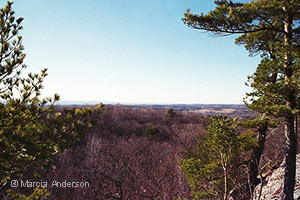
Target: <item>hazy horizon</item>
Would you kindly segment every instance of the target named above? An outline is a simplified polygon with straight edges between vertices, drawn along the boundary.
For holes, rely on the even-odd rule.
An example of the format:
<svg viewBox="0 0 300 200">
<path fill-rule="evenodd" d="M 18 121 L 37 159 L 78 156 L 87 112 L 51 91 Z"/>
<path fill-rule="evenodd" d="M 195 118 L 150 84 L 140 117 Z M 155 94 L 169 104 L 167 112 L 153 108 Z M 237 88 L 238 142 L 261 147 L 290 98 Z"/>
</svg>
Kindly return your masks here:
<svg viewBox="0 0 300 200">
<path fill-rule="evenodd" d="M 224 104 L 206 103 L 189 103 L 191 104 L 185 103 L 166 103 L 144 102 L 121 102 L 103 101 L 95 101 L 91 100 L 91 101 L 71 100 L 69 101 L 61 100 L 57 102 L 56 103 L 56 104 L 61 105 L 94 105 L 102 103 L 105 104 L 109 104 L 116 105 L 114 104 L 129 105 L 245 105 L 243 104 Z"/>
</svg>

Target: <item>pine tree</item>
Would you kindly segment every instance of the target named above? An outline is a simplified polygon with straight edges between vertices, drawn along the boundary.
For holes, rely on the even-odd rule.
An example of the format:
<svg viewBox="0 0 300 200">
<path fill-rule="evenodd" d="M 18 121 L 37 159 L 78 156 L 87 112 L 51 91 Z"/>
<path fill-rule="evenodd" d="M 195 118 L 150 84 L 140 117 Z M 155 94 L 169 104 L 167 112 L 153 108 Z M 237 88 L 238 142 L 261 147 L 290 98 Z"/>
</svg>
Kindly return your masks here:
<svg viewBox="0 0 300 200">
<path fill-rule="evenodd" d="M 92 124 L 92 115 L 97 113 L 102 106 L 102 104 L 96 108 L 72 109 L 64 109 L 64 111 L 57 112 L 53 104 L 60 99 L 56 93 L 53 98 L 41 98 L 41 90 L 43 87 L 43 80 L 47 75 L 47 69 L 43 69 L 40 74 L 35 74 L 29 73 L 26 78 L 21 76 L 21 71 L 26 67 L 24 63 L 25 54 L 23 52 L 22 37 L 18 34 L 22 27 L 23 18 L 15 18 L 12 8 L 12 2 L 7 2 L 6 6 L 0 9 L 0 182 L 0 198 L 3 199 L 9 194 L 13 197 L 18 198 L 24 198 L 27 196 L 14 194 L 14 190 L 10 186 L 10 181 L 14 179 L 18 180 L 22 179 L 23 175 L 29 173 L 34 174 L 40 170 L 55 165 L 54 156 L 65 149 L 77 143 L 81 139 Z M 25 199 L 36 199 L 36 195 L 45 193 L 43 188 L 40 192 L 37 187 L 31 196 Z"/>
<path fill-rule="evenodd" d="M 228 200 L 232 191 L 238 186 L 237 173 L 243 165 L 241 164 L 245 161 L 243 157 L 244 153 L 245 152 L 257 144 L 252 132 L 237 133 L 238 122 L 237 124 L 237 118 L 231 119 L 220 115 L 209 118 L 209 123 L 206 135 L 199 138 L 200 142 L 185 155 L 185 159 L 181 161 L 180 166 L 185 175 L 187 176 L 193 199 L 219 199 Z"/>
<path fill-rule="evenodd" d="M 299 112 L 299 85 L 300 81 L 299 77 L 300 41 L 300 2 L 297 0 L 258 0 L 245 3 L 236 3 L 225 0 L 215 1 L 216 8 L 207 14 L 192 14 L 189 9 L 185 14 L 183 21 L 191 28 L 208 31 L 217 35 L 223 35 L 240 34 L 235 43 L 244 45 L 251 55 L 261 54 L 262 59 L 254 75 L 249 77 L 250 86 L 253 88 L 253 92 L 247 94 L 246 103 L 252 109 L 271 116 L 280 117 L 284 118 L 285 129 L 286 151 L 285 159 L 286 163 L 285 170 L 282 199 L 287 200 L 292 200 L 295 182 L 297 143 L 297 116 Z"/>
<path fill-rule="evenodd" d="M 174 109 L 172 108 L 171 108 L 167 111 L 167 114 L 171 120 L 172 119 L 175 117 L 176 113 Z"/>
</svg>

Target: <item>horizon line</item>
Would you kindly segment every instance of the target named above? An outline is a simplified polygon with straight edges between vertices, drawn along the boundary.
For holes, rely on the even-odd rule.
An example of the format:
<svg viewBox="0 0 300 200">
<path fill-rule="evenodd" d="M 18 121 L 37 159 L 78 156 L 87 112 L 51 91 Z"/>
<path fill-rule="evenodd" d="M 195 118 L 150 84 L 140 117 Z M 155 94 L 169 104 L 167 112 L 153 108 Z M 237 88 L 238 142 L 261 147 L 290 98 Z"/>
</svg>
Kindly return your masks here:
<svg viewBox="0 0 300 200">
<path fill-rule="evenodd" d="M 105 101 L 96 101 L 92 100 L 88 101 L 80 100 L 62 100 L 55 103 L 57 105 L 61 104 L 68 105 L 94 105 L 102 103 L 104 104 L 117 105 L 117 104 L 124 105 L 245 105 L 242 103 L 168 103 L 162 102 L 158 103 L 152 102 L 123 102 Z"/>
</svg>

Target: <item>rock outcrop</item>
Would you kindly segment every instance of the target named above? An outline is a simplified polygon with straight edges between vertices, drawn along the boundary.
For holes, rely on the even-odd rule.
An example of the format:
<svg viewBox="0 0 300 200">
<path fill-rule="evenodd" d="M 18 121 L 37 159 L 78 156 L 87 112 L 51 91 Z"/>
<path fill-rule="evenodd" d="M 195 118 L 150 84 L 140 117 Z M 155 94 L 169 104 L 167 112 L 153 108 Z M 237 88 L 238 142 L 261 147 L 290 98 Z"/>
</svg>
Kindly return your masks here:
<svg viewBox="0 0 300 200">
<path fill-rule="evenodd" d="M 284 168 L 285 162 L 284 162 L 282 163 L 281 163 L 280 167 L 269 174 L 263 182 L 263 185 L 261 193 L 260 200 L 280 200 L 280 197 L 282 193 L 283 180 L 284 174 Z M 295 200 L 300 200 L 300 154 L 297 154 L 296 167 L 296 182 L 295 186 L 294 195 Z M 261 188 L 261 184 L 259 184 L 255 189 L 253 194 L 254 200 L 259 200 L 259 196 Z"/>
</svg>

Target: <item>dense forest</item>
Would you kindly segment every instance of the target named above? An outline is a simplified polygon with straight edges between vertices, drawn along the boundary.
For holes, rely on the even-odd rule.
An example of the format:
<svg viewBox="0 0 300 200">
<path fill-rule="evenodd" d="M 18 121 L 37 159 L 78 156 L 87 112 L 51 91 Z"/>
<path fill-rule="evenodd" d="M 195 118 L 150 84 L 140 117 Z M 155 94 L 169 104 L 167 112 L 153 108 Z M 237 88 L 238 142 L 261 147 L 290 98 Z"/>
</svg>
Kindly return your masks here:
<svg viewBox="0 0 300 200">
<path fill-rule="evenodd" d="M 243 3 L 221 0 L 215 2 L 215 9 L 205 14 L 194 14 L 188 9 L 184 15 L 183 22 L 190 28 L 208 32 L 218 36 L 237 35 L 235 43 L 244 46 L 251 56 L 258 55 L 262 58 L 254 74 L 249 76 L 247 83 L 251 90 L 243 101 L 251 113 L 244 116 L 221 115 L 204 116 L 200 113 L 178 110 L 171 108 L 132 107 L 119 105 L 102 105 L 77 107 L 57 106 L 60 97 L 57 93 L 52 97 L 42 98 L 43 82 L 47 75 L 47 69 L 43 69 L 39 74 L 29 73 L 23 77 L 22 70 L 27 67 L 24 63 L 25 57 L 21 34 L 23 17 L 16 18 L 12 7 L 13 3 L 8 1 L 5 7 L 0 9 L 0 178 L 0 199 L 7 199 L 122 199 L 138 200 L 143 199 L 178 199 L 254 199 L 253 194 L 258 185 L 266 184 L 267 176 L 282 165 L 283 171 L 280 189 L 274 193 L 280 193 L 282 200 L 294 200 L 294 191 L 299 185 L 296 179 L 296 159 L 299 148 L 298 135 L 298 117 L 300 110 L 300 26 L 300 2 L 295 0 L 260 0 Z"/>
<path fill-rule="evenodd" d="M 174 111 L 175 115 L 170 115 L 169 109 L 135 108 L 124 106 L 112 106 L 106 105 L 98 115 L 94 116 L 96 124 L 76 146 L 67 149 L 56 156 L 56 167 L 39 171 L 39 175 L 35 180 L 32 174 L 37 171 L 29 171 L 23 176 L 24 180 L 46 181 L 49 185 L 56 181 L 66 181 L 88 182 L 90 187 L 67 188 L 51 187 L 47 189 L 51 195 L 51 199 L 162 199 L 190 199 L 190 189 L 186 178 L 180 168 L 179 163 L 184 159 L 186 152 L 194 148 L 201 140 L 201 136 L 205 135 L 209 117 L 187 111 Z M 270 129 L 265 146 L 265 150 L 260 165 L 269 164 L 264 173 L 278 167 L 284 156 L 284 140 L 282 140 L 282 126 Z M 32 194 L 32 188 L 17 188 L 19 193 Z M 239 179 L 242 184 L 246 177 L 241 173 Z M 63 107 L 58 107 L 57 111 L 63 112 Z M 249 117 L 244 116 L 244 120 Z"/>
</svg>

